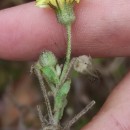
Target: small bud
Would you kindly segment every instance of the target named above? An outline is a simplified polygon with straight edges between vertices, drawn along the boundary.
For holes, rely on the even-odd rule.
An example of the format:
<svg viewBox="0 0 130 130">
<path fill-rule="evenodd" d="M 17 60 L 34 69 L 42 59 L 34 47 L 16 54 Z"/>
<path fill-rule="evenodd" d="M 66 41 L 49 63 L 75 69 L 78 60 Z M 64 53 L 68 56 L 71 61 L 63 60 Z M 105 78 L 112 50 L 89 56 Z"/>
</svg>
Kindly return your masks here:
<svg viewBox="0 0 130 130">
<path fill-rule="evenodd" d="M 42 67 L 51 66 L 56 66 L 57 62 L 57 60 L 54 54 L 50 51 L 45 51 L 47 52 L 44 52 L 40 55 L 39 62 Z"/>
</svg>

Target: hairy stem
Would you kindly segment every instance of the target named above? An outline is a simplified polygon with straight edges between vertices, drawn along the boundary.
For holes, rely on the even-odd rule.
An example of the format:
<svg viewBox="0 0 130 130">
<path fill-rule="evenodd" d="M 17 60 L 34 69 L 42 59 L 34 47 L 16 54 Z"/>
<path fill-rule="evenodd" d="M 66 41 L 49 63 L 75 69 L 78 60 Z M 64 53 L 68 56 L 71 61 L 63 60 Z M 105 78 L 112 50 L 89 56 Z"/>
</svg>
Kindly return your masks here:
<svg viewBox="0 0 130 130">
<path fill-rule="evenodd" d="M 42 129 L 44 128 L 46 124 L 43 117 L 41 109 L 39 105 L 37 105 L 37 109 L 39 118 L 41 123 Z"/>
<path fill-rule="evenodd" d="M 67 37 L 67 46 L 66 59 L 62 72 L 60 79 L 61 82 L 63 80 L 68 68 L 71 56 L 71 24 L 68 25 L 66 25 Z"/>
<path fill-rule="evenodd" d="M 64 77 L 60 83 L 58 87 L 59 89 L 59 86 L 62 86 L 68 77 L 70 73 L 72 70 L 72 68 L 76 59 L 77 58 L 73 58 L 70 62 L 68 66 L 67 70 L 64 76 Z"/>
<path fill-rule="evenodd" d="M 66 124 L 63 130 L 67 130 L 70 129 L 71 126 L 75 123 L 86 113 L 95 105 L 95 101 L 94 100 L 90 102 L 82 111 L 78 114 L 70 121 Z"/>
<path fill-rule="evenodd" d="M 47 93 L 47 91 L 44 84 L 41 73 L 37 67 L 34 67 L 35 73 L 39 81 L 41 87 L 41 91 L 42 90 L 45 101 L 48 113 L 50 123 L 51 123 L 55 122 L 53 120 L 53 116 L 51 107 L 49 99 Z"/>
</svg>

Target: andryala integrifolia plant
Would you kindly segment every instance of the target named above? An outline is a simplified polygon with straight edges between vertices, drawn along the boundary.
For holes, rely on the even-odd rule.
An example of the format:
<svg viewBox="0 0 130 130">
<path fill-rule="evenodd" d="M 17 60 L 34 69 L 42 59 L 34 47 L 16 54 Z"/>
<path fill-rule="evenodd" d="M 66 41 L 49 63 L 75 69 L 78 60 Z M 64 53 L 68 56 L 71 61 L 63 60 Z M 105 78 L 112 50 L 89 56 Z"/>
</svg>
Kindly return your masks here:
<svg viewBox="0 0 130 130">
<path fill-rule="evenodd" d="M 85 108 L 70 121 L 65 124 L 65 126 L 62 126 L 60 122 L 63 116 L 65 108 L 68 102 L 67 100 L 67 96 L 70 90 L 71 84 L 71 80 L 69 77 L 69 75 L 72 69 L 73 69 L 78 72 L 84 74 L 88 73 L 92 75 L 93 74 L 93 70 L 91 60 L 92 60 L 90 56 L 82 56 L 75 58 L 71 58 L 71 27 L 76 18 L 74 12 L 73 8 L 75 3 L 79 3 L 81 1 L 79 0 L 36 0 L 36 6 L 43 8 L 48 7 L 53 8 L 56 13 L 57 19 L 59 23 L 63 25 L 66 29 L 67 39 L 67 44 L 66 59 L 64 65 L 59 64 L 57 58 L 52 51 L 44 51 L 40 56 L 37 62 L 33 65 L 33 69 L 35 73 L 38 78 L 43 95 L 46 105 L 47 111 L 47 115 L 46 120 L 43 116 L 39 105 L 37 108 L 39 113 L 39 117 L 42 125 L 42 130 L 69 130 L 72 125 L 92 107 L 95 103 L 95 101 L 91 101 Z M 54 102 L 52 103 L 50 102 L 48 94 L 50 92 L 51 92 Z M 46 88 L 47 85 L 49 88 L 49 92 Z"/>
</svg>

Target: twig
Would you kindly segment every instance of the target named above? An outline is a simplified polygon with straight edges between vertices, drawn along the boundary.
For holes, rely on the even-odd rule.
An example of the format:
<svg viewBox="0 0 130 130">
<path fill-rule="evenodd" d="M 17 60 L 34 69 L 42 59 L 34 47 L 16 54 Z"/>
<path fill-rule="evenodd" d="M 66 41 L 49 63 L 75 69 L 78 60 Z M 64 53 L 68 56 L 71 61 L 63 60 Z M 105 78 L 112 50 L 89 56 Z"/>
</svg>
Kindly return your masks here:
<svg viewBox="0 0 130 130">
<path fill-rule="evenodd" d="M 40 85 L 42 91 L 45 101 L 48 113 L 50 123 L 53 123 L 53 116 L 51 107 L 49 99 L 47 93 L 47 91 L 44 84 L 41 73 L 39 70 L 39 68 L 38 70 L 36 66 L 34 66 L 34 70 L 36 75 L 37 75 Z"/>
<path fill-rule="evenodd" d="M 37 109 L 39 118 L 41 122 L 42 128 L 44 128 L 47 122 L 43 117 L 40 105 L 37 105 Z"/>
<path fill-rule="evenodd" d="M 73 58 L 69 64 L 66 74 L 65 74 L 63 79 L 61 80 L 60 85 L 56 88 L 59 89 L 59 87 L 63 85 L 69 74 L 71 70 L 76 59 L 77 58 Z"/>
<path fill-rule="evenodd" d="M 63 130 L 67 130 L 75 123 L 86 113 L 94 106 L 96 102 L 94 100 L 90 102 L 84 109 L 71 120 L 66 124 Z"/>
<path fill-rule="evenodd" d="M 61 80 L 61 84 L 64 83 L 68 76 L 73 66 L 76 59 L 77 58 L 73 58 L 69 64 L 67 71 L 62 81 Z"/>
</svg>

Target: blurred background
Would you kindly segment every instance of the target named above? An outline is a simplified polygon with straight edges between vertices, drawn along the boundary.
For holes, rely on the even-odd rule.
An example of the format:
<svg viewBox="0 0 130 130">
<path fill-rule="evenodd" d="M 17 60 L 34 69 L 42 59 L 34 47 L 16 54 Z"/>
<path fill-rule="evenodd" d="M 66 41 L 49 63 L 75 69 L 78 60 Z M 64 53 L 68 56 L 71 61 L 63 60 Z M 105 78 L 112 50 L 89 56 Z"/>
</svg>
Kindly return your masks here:
<svg viewBox="0 0 130 130">
<path fill-rule="evenodd" d="M 41 126 L 36 108 L 36 105 L 40 104 L 43 110 L 45 105 L 43 100 L 39 85 L 37 82 L 36 77 L 32 74 L 30 74 L 30 70 L 31 62 L 20 62 L 6 61 L 0 60 L 0 130 L 39 130 Z M 98 112 L 108 96 L 116 85 L 123 77 L 128 71 L 130 67 L 130 58 L 125 58 L 121 57 L 119 58 L 110 58 L 104 59 L 102 58 L 94 59 L 93 64 L 94 62 L 95 68 L 96 77 L 89 75 L 78 75 L 73 72 L 73 81 L 71 91 L 68 97 L 69 104 L 65 111 L 65 115 L 62 122 L 64 123 L 70 119 L 80 111 L 93 99 L 97 102 L 93 109 L 79 120 L 72 129 L 78 130 L 85 124 Z M 0 0 L 0 9 L 4 9 L 31 1 L 32 0 Z M 42 112 L 45 114 L 45 111 Z"/>
</svg>

